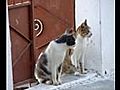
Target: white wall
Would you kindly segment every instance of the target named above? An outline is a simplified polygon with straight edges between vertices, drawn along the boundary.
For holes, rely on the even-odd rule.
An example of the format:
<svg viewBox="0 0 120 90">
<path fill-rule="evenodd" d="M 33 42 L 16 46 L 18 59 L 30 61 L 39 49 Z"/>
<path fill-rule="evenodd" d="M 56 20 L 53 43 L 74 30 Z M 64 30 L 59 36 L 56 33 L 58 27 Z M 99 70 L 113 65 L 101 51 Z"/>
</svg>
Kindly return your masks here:
<svg viewBox="0 0 120 90">
<path fill-rule="evenodd" d="M 75 12 L 76 24 L 76 28 L 86 19 L 88 20 L 88 24 L 91 28 L 91 33 L 92 31 L 93 35 L 91 39 L 93 40 L 93 43 L 88 47 L 86 55 L 85 63 L 85 67 L 88 69 L 92 69 L 96 70 L 100 73 L 103 74 L 105 70 L 110 71 L 108 70 L 114 69 L 114 48 L 113 50 L 114 42 L 114 23 L 113 12 L 114 6 L 113 0 L 75 0 Z M 100 23 L 101 20 L 101 25 Z"/>
<path fill-rule="evenodd" d="M 114 8 L 115 10 L 114 5 L 114 0 L 101 0 L 101 20 L 102 24 L 101 22 L 102 37 L 102 63 L 103 75 L 106 70 L 108 74 L 109 73 L 113 72 L 115 68 L 114 67 L 115 64 L 114 61 L 115 63 L 114 59 L 115 61 L 114 56 L 114 31 L 115 33 L 114 25 L 115 27 L 114 22 L 115 24 L 114 19 Z"/>
<path fill-rule="evenodd" d="M 6 45 L 7 43 L 6 50 L 7 57 L 6 66 L 6 86 L 7 90 L 13 90 L 13 80 L 12 69 L 12 65 L 11 52 L 11 48 L 10 35 L 9 25 L 9 21 L 8 18 L 9 20 L 8 15 L 8 4 L 6 4 L 6 24 L 7 28 L 6 33 Z"/>
<path fill-rule="evenodd" d="M 85 67 L 88 69 L 94 69 L 100 72 L 101 74 L 102 70 L 102 62 L 101 57 L 102 59 L 101 55 L 100 36 L 101 31 L 100 33 L 99 16 L 100 18 L 99 13 L 99 1 L 97 0 L 76 0 L 75 7 L 76 5 L 75 9 L 76 25 L 76 29 L 86 18 L 88 22 L 88 24 L 91 28 L 91 32 L 93 33 L 92 37 L 93 43 L 88 47 L 85 60 Z"/>
</svg>

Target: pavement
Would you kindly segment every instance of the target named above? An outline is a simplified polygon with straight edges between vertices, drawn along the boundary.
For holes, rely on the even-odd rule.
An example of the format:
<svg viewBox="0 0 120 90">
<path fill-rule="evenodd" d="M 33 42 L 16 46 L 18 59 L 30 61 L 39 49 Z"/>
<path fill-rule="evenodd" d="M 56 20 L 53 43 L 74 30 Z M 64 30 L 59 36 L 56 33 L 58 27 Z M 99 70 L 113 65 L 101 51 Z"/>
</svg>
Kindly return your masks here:
<svg viewBox="0 0 120 90">
<path fill-rule="evenodd" d="M 61 77 L 62 84 L 57 86 L 43 84 L 39 84 L 37 85 L 34 83 L 33 82 L 32 87 L 29 87 L 29 84 L 27 87 L 29 88 L 25 89 L 19 89 L 22 90 L 115 90 L 115 83 L 114 74 L 110 75 L 102 76 L 96 72 L 92 71 L 90 71 L 86 74 L 80 75 L 81 76 L 76 76 L 72 74 L 68 74 Z M 20 87 L 24 87 L 27 85 L 24 85 Z"/>
<path fill-rule="evenodd" d="M 73 87 L 66 89 L 64 90 L 115 90 L 114 81 L 112 80 L 104 80 L 102 81 L 98 81 L 90 84 L 82 85 L 79 84 Z"/>
<path fill-rule="evenodd" d="M 25 90 L 115 90 L 114 77 L 111 77 L 113 78 L 106 76 L 108 77 L 104 76 L 104 77 L 99 75 L 98 73 L 94 72 L 90 72 L 84 75 L 76 76 L 72 74 L 65 75 L 61 77 L 62 83 L 61 85 L 55 86 L 51 85 L 39 84 L 35 86 L 31 87 Z"/>
</svg>

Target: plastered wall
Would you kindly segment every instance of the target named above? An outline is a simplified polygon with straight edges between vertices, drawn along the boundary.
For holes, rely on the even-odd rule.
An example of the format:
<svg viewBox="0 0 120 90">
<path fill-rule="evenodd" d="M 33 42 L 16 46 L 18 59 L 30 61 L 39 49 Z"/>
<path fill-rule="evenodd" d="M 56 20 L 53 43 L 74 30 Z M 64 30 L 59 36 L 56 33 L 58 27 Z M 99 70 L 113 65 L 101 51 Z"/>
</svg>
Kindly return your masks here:
<svg viewBox="0 0 120 90">
<path fill-rule="evenodd" d="M 88 69 L 93 69 L 97 71 L 102 74 L 104 74 L 105 70 L 106 70 L 109 74 L 111 70 L 114 70 L 114 0 L 75 0 L 75 14 L 76 24 L 76 28 L 86 19 L 88 20 L 88 24 L 91 28 L 91 32 L 93 33 L 92 39 L 92 43 L 88 46 L 85 61 L 85 67 Z"/>
</svg>

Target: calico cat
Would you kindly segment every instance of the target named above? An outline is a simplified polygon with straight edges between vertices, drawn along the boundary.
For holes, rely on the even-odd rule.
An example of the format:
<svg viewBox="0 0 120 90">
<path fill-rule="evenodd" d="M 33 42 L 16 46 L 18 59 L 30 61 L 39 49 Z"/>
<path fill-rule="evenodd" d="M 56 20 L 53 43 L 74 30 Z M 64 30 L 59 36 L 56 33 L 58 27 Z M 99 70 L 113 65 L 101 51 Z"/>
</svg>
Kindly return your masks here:
<svg viewBox="0 0 120 90">
<path fill-rule="evenodd" d="M 76 70 L 75 66 L 72 64 L 71 59 L 71 55 L 72 55 L 74 50 L 72 49 L 68 49 L 66 53 L 66 55 L 63 63 L 62 70 L 62 75 L 69 74 L 71 74 L 75 72 Z"/>
</svg>

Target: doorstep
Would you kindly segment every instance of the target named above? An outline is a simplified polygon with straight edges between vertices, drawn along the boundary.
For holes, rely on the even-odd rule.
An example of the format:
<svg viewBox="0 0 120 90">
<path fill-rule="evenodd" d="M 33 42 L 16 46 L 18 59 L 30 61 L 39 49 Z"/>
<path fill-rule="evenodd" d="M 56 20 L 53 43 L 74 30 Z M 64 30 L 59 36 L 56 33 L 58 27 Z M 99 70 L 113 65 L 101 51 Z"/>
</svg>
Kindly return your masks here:
<svg viewBox="0 0 120 90">
<path fill-rule="evenodd" d="M 85 82 L 86 80 L 90 80 L 90 79 L 95 77 L 99 75 L 95 72 L 88 72 L 88 73 L 83 75 L 77 76 L 76 76 L 72 74 L 68 74 L 61 77 L 62 84 L 57 86 L 50 85 L 40 84 L 36 85 L 32 87 L 30 87 L 27 89 L 24 90 L 61 90 L 69 88 L 74 86 L 78 84 L 82 84 L 84 81 L 84 85 L 85 83 L 89 83 L 90 82 Z"/>
</svg>

